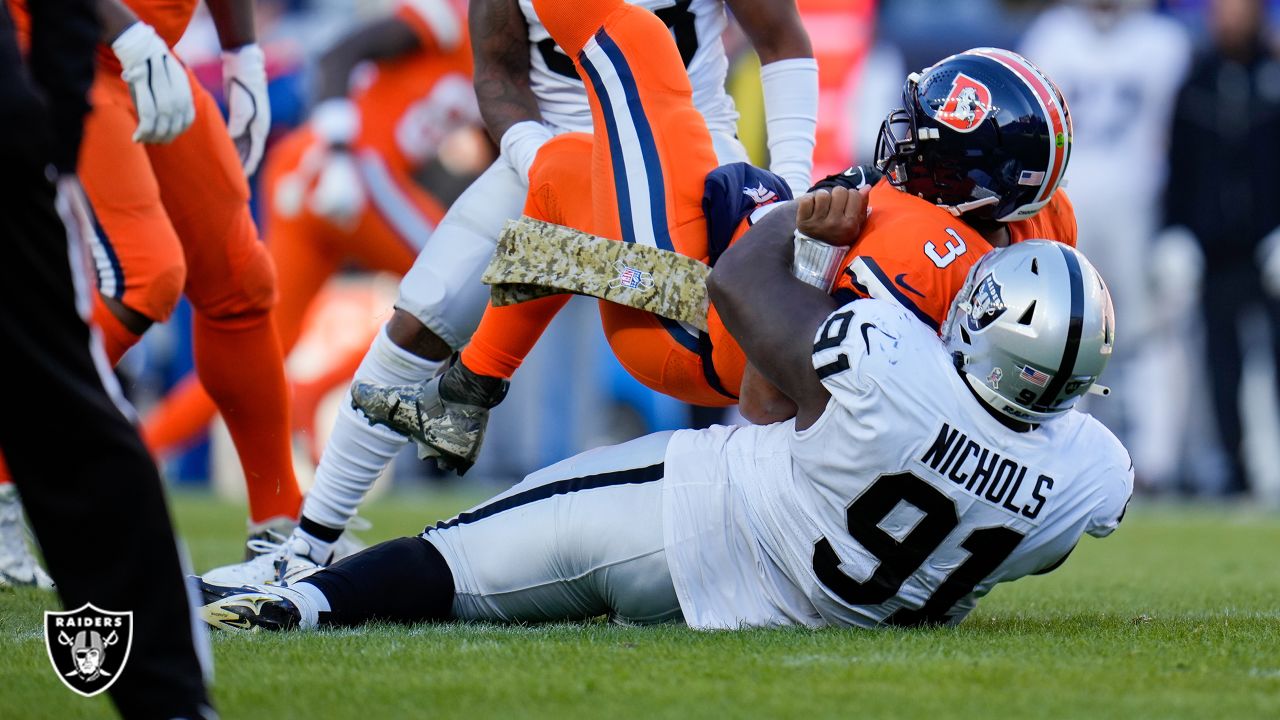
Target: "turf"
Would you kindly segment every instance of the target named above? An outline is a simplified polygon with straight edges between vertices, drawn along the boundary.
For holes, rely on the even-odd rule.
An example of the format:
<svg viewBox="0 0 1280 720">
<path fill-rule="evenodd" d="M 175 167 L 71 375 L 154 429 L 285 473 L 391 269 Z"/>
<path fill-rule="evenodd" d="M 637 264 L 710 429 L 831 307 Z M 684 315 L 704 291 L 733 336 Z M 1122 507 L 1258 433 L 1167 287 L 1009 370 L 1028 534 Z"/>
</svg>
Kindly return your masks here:
<svg viewBox="0 0 1280 720">
<path fill-rule="evenodd" d="M 1101 542 L 1087 538 L 1062 570 L 998 587 L 959 628 L 909 631 L 801 630 L 700 633 L 681 628 L 633 629 L 594 623 L 527 627 L 472 625 L 393 627 L 302 634 L 216 635 L 216 701 L 224 718 L 544 717 L 1021 718 L 1280 718 L 1280 516 L 1242 509 L 1153 506 L 1135 508 L 1115 536 Z M 0 592 L 0 718 L 106 716 L 111 710 L 105 698 L 83 699 L 64 689 L 52 674 L 40 636 L 40 614 L 52 601 L 44 593 Z M 240 511 L 202 496 L 177 496 L 173 501 L 178 522 L 199 568 L 226 561 L 238 553 Z M 365 514 L 376 523 L 369 540 L 406 533 L 475 499 L 450 495 L 397 497 L 374 505 Z"/>
</svg>

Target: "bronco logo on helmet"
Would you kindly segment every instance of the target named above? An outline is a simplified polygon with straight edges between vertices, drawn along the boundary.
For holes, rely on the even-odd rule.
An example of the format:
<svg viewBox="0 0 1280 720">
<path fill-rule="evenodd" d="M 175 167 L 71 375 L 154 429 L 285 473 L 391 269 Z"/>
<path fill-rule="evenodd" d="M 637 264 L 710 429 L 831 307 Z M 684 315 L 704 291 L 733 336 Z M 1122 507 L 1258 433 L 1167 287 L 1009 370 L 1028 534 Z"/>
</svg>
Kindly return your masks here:
<svg viewBox="0 0 1280 720">
<path fill-rule="evenodd" d="M 979 126 L 991 110 L 991 90 L 985 85 L 963 73 L 958 73 L 954 79 L 949 93 L 935 113 L 936 120 L 960 132 L 971 132 Z"/>
</svg>

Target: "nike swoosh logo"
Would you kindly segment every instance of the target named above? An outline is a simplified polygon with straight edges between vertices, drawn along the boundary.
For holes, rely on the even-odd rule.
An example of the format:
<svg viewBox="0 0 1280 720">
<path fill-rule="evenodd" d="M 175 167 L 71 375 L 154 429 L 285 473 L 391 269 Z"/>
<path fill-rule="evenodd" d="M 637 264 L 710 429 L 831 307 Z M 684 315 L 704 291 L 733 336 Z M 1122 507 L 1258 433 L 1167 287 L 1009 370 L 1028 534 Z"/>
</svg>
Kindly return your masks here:
<svg viewBox="0 0 1280 720">
<path fill-rule="evenodd" d="M 871 350 L 869 342 L 868 331 L 871 329 L 878 329 L 878 327 L 872 323 L 868 322 L 864 322 L 861 326 L 861 334 L 867 349 L 867 353 L 870 354 Z"/>
<path fill-rule="evenodd" d="M 894 279 L 895 283 L 910 292 L 922 298 L 926 297 L 925 295 L 906 283 L 905 279 L 904 279 L 907 273 L 899 273 Z"/>
</svg>

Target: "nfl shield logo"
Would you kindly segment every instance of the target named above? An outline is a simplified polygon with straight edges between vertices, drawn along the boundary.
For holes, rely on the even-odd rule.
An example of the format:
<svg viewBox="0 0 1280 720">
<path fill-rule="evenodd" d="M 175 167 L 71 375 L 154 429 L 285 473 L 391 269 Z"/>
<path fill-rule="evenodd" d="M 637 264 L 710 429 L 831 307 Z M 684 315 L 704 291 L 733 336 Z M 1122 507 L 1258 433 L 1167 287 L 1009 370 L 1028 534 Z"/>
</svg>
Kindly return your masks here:
<svg viewBox="0 0 1280 720">
<path fill-rule="evenodd" d="M 88 697 L 104 692 L 117 680 L 128 659 L 131 647 L 133 613 L 105 611 L 87 603 L 76 610 L 63 612 L 45 611 L 45 641 L 47 653 L 56 673 L 65 685 L 76 693 Z"/>
</svg>

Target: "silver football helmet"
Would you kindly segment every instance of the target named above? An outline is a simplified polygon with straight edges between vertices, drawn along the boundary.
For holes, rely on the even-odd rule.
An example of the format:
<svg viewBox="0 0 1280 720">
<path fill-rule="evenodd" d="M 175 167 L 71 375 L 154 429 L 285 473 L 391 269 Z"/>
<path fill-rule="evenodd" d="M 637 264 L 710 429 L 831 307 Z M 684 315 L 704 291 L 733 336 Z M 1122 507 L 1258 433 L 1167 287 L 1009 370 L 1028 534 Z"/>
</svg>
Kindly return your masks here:
<svg viewBox="0 0 1280 720">
<path fill-rule="evenodd" d="M 1046 240 L 1029 240 L 989 252 L 971 268 L 963 288 L 952 303 L 941 335 L 963 376 L 979 397 L 1004 415 L 1023 422 L 1038 423 L 1067 413 L 1085 393 L 1108 394 L 1110 390 L 1094 384 L 1112 355 L 1115 322 L 1111 296 L 1099 273 L 1081 253 L 1066 245 Z"/>
</svg>

